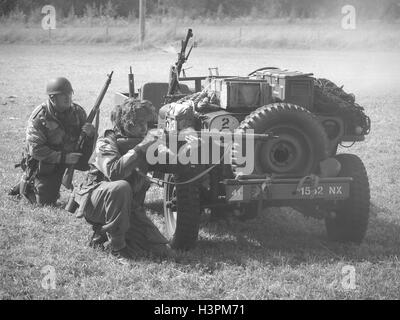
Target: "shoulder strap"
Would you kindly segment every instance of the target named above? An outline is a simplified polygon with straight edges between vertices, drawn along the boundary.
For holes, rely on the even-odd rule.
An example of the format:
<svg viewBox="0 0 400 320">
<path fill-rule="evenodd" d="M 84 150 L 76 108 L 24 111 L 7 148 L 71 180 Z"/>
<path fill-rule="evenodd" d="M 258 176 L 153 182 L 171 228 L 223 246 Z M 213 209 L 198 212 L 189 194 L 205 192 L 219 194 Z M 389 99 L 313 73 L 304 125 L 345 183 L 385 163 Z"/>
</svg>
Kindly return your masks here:
<svg viewBox="0 0 400 320">
<path fill-rule="evenodd" d="M 35 108 L 31 115 L 31 118 L 32 120 L 36 118 L 42 110 L 46 108 L 46 103 L 43 103 L 41 104 Z"/>
</svg>

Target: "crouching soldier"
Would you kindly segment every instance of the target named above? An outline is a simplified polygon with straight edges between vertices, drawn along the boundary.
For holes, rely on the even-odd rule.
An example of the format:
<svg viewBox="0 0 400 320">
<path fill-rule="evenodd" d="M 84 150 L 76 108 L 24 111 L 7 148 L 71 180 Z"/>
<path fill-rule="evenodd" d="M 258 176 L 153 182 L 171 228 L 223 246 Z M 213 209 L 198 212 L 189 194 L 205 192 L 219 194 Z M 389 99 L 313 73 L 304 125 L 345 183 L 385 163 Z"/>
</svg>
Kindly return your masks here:
<svg viewBox="0 0 400 320">
<path fill-rule="evenodd" d="M 76 193 L 76 200 L 79 204 L 77 217 L 83 217 L 92 225 L 93 233 L 89 245 L 95 247 L 102 247 L 107 241 L 111 246 L 111 252 L 119 258 L 128 259 L 144 253 L 152 253 L 165 256 L 171 254 L 167 241 L 146 215 L 143 206 L 146 192 L 150 186 L 146 176 L 148 166 L 146 160 L 146 152 L 149 146 L 155 142 L 156 138 L 147 132 L 147 123 L 154 118 L 154 108 L 150 102 L 128 99 L 124 104 L 115 106 L 111 114 L 112 130 L 107 130 L 97 141 L 94 153 L 89 161 L 90 167 L 86 181 Z"/>
<path fill-rule="evenodd" d="M 22 194 L 32 202 L 36 202 L 41 205 L 54 205 L 59 197 L 59 192 L 65 170 L 68 165 L 74 165 L 77 170 L 88 170 L 88 160 L 92 151 L 95 130 L 92 124 L 86 122 L 87 116 L 85 110 L 80 106 L 72 102 L 72 96 L 73 90 L 70 82 L 65 77 L 59 77 L 48 82 L 46 90 L 48 100 L 35 108 L 29 119 L 26 134 L 26 149 L 21 165 L 25 172 L 21 181 L 10 191 L 10 195 Z M 83 145 L 83 154 L 74 152 L 75 146 L 82 130 L 88 138 Z"/>
</svg>

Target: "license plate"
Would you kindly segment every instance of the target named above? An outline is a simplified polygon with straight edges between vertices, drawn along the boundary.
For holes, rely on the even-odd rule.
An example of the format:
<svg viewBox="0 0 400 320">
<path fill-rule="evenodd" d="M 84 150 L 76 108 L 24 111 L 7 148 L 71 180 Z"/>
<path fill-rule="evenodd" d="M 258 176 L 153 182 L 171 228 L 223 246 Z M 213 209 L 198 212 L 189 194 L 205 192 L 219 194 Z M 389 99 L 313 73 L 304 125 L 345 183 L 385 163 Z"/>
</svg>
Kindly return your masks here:
<svg viewBox="0 0 400 320">
<path fill-rule="evenodd" d="M 304 199 L 313 198 L 318 197 L 316 198 L 339 197 L 348 197 L 349 191 L 348 184 L 338 183 L 332 184 L 320 185 L 315 188 L 308 186 L 304 186 L 299 189 L 297 193 L 300 199 Z"/>
<path fill-rule="evenodd" d="M 331 183 L 325 182 L 327 183 L 320 183 L 316 188 L 306 185 L 297 190 L 297 184 L 288 183 L 274 184 L 262 187 L 264 186 L 258 184 L 236 185 L 226 185 L 226 195 L 229 202 L 248 200 L 254 200 L 262 198 L 272 200 L 299 199 L 308 200 L 315 199 L 338 200 L 342 200 L 349 197 L 350 189 L 350 182 L 339 182 Z"/>
</svg>

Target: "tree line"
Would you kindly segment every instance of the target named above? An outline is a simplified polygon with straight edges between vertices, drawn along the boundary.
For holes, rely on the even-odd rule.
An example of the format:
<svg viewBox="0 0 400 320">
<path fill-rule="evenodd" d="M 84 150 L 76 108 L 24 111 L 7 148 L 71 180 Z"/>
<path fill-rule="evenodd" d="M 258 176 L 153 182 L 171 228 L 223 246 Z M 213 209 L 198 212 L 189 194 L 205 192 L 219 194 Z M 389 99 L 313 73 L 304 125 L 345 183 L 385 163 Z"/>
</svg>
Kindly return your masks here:
<svg viewBox="0 0 400 320">
<path fill-rule="evenodd" d="M 187 17 L 191 18 L 202 17 L 232 17 L 249 16 L 271 18 L 298 18 L 302 19 L 313 18 L 321 18 L 339 15 L 341 7 L 345 5 L 352 5 L 356 8 L 358 17 L 369 19 L 390 20 L 400 19 L 400 0 L 146 0 L 146 14 L 159 16 L 168 15 L 178 17 Z M 50 4 L 56 7 L 58 17 L 65 17 L 73 15 L 78 17 L 87 16 L 100 16 L 107 15 L 115 18 L 120 17 L 137 16 L 139 11 L 139 0 L 10 0 L 0 0 L 0 16 L 6 16 L 17 10 L 28 16 L 37 11 L 45 5 Z"/>
</svg>

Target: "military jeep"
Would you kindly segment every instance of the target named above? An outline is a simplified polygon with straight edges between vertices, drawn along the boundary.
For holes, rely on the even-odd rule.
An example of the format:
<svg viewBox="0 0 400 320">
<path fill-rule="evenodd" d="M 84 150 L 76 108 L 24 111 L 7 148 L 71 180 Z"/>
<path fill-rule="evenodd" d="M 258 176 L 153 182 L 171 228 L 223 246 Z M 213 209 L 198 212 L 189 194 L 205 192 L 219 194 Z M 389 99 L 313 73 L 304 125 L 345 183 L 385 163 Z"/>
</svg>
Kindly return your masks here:
<svg viewBox="0 0 400 320">
<path fill-rule="evenodd" d="M 209 138 L 214 147 L 209 147 L 210 153 L 198 150 L 199 154 L 208 154 L 201 163 L 179 163 L 168 158 L 165 164 L 153 167 L 155 177 L 161 178 L 164 190 L 164 211 L 166 230 L 173 246 L 179 249 L 191 249 L 197 241 L 201 214 L 208 211 L 215 218 L 231 213 L 241 219 L 254 218 L 267 207 L 292 207 L 307 216 L 325 220 L 328 238 L 335 241 L 361 243 L 366 233 L 369 217 L 370 190 L 366 169 L 358 156 L 351 154 L 337 154 L 338 146 L 344 143 L 363 141 L 370 130 L 370 122 L 362 107 L 355 103 L 355 98 L 328 80 L 314 78 L 313 74 L 268 67 L 263 67 L 242 77 L 212 75 L 197 77 L 180 77 L 177 93 L 170 97 L 169 103 L 163 105 L 169 83 L 147 83 L 140 89 L 139 98 L 152 101 L 158 112 L 158 118 L 153 125 L 167 137 L 167 144 L 170 149 L 171 134 L 195 135 L 204 140 L 204 133 L 210 132 Z M 250 167 L 238 161 L 237 153 L 242 153 L 240 157 L 254 163 Z M 122 94 L 117 94 L 116 103 L 127 97 Z M 185 146 L 186 141 L 178 141 L 179 147 Z M 235 142 L 223 139 L 232 135 Z M 225 162 L 227 153 L 231 161 Z"/>
</svg>

